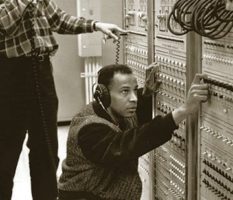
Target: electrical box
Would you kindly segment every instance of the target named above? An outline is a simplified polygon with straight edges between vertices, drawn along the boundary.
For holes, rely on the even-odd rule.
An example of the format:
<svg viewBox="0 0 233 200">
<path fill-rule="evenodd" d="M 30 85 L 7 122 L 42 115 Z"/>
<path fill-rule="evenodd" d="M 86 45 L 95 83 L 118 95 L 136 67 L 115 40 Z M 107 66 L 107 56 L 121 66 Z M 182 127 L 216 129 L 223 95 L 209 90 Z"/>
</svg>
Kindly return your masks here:
<svg viewBox="0 0 233 200">
<path fill-rule="evenodd" d="M 78 37 L 78 55 L 82 57 L 93 57 L 102 56 L 102 35 L 104 35 L 100 32 L 93 32 L 95 33 L 85 34 L 79 34 Z M 87 19 L 91 19 L 99 21 L 101 21 L 101 1 L 99 0 L 77 0 L 77 16 L 79 17 L 83 17 Z"/>
</svg>

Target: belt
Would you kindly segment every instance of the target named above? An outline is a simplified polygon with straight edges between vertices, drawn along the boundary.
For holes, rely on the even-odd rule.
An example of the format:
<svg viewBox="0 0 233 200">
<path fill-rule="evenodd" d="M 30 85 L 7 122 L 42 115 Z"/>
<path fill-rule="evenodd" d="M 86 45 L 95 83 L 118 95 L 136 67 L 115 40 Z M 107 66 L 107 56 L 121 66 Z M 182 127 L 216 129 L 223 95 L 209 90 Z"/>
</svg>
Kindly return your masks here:
<svg viewBox="0 0 233 200">
<path fill-rule="evenodd" d="M 36 60 L 42 62 L 48 59 L 49 59 L 49 54 L 43 54 L 45 55 L 41 55 L 35 56 Z"/>
</svg>

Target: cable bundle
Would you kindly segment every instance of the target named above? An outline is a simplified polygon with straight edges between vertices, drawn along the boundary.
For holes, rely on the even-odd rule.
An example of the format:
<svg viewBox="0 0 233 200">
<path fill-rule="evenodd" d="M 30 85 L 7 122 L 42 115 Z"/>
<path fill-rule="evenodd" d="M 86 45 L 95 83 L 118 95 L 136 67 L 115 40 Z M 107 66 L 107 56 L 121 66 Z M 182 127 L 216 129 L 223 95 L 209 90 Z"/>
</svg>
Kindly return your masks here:
<svg viewBox="0 0 233 200">
<path fill-rule="evenodd" d="M 226 10 L 226 5 L 225 0 L 178 0 L 174 5 L 173 9 L 169 15 L 168 20 L 168 28 L 170 32 L 176 35 L 184 35 L 190 31 L 194 31 L 202 36 L 207 37 L 213 39 L 219 39 L 225 36 L 229 33 L 233 26 L 233 11 Z M 174 30 L 172 24 L 175 20 L 181 27 L 181 30 L 179 31 Z"/>
</svg>

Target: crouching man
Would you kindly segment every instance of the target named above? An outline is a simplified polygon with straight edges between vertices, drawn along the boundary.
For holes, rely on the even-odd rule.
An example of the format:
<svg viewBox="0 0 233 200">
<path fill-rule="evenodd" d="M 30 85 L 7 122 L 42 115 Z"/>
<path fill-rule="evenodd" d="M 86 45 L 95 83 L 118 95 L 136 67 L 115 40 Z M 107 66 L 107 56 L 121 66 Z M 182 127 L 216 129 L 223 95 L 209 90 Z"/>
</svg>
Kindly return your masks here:
<svg viewBox="0 0 233 200">
<path fill-rule="evenodd" d="M 67 156 L 63 163 L 62 169 L 63 171 L 59 181 L 59 200 L 139 200 L 142 192 L 142 184 L 138 172 L 138 158 L 144 154 L 158 147 L 171 139 L 173 131 L 178 128 L 178 124 L 188 116 L 198 110 L 200 103 L 207 100 L 208 92 L 208 86 L 200 82 L 204 75 L 196 75 L 188 93 L 187 99 L 184 104 L 165 116 L 157 116 L 151 120 L 151 98 L 141 96 L 138 88 L 137 81 L 131 69 L 125 65 L 110 65 L 102 68 L 98 74 L 98 83 L 94 95 L 95 101 L 88 105 L 74 117 L 71 123 L 67 144 Z"/>
</svg>

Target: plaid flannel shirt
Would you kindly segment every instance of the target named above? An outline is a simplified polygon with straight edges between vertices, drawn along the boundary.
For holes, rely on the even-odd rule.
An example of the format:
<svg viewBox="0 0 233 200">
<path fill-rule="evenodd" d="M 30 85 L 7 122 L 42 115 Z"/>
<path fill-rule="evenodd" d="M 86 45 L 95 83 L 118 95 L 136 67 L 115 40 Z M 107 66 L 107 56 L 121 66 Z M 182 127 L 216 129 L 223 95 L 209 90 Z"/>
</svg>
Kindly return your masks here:
<svg viewBox="0 0 233 200">
<path fill-rule="evenodd" d="M 31 51 L 30 37 L 32 32 L 31 29 L 33 28 L 36 34 L 34 40 L 36 51 L 39 54 L 49 53 L 51 55 L 55 54 L 56 50 L 58 49 L 58 45 L 52 33 L 52 32 L 56 32 L 62 34 L 77 34 L 89 32 L 93 32 L 93 20 L 87 20 L 82 17 L 79 18 L 69 15 L 62 10 L 51 0 L 37 0 L 37 3 L 32 3 L 32 0 L 5 0 L 5 2 L 0 5 L 0 56 L 9 57 L 17 57 L 26 55 L 30 55 Z M 29 14 L 30 10 L 34 12 L 34 17 L 30 19 Z M 32 28 L 30 20 L 34 20 L 33 21 L 34 26 Z"/>
</svg>

